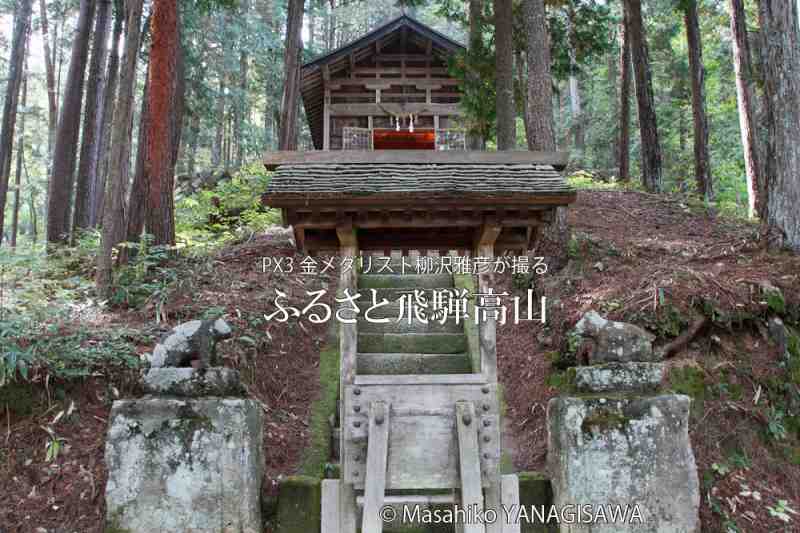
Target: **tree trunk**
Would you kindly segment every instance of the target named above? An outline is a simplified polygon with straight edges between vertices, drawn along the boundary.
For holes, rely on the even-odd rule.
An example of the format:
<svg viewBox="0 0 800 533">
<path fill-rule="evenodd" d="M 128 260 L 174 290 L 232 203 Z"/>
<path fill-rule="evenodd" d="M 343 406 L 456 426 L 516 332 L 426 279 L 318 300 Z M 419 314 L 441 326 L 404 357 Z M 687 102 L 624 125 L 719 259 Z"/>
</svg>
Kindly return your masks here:
<svg viewBox="0 0 800 533">
<path fill-rule="evenodd" d="M 73 223 L 73 230 L 89 228 L 91 224 L 92 198 L 92 188 L 95 182 L 95 176 L 97 168 L 97 145 L 99 141 L 97 122 L 97 115 L 102 111 L 102 102 L 99 96 L 103 94 L 104 86 L 104 73 L 107 54 L 107 47 L 111 10 L 111 0 L 98 0 L 97 11 L 88 78 L 86 82 L 87 88 L 77 182 Z"/>
<path fill-rule="evenodd" d="M 705 72 L 702 53 L 702 44 L 699 25 L 696 0 L 684 0 L 683 4 L 692 87 L 692 111 L 694 127 L 694 145 L 695 175 L 698 191 L 707 202 L 713 200 L 714 194 L 708 145 L 709 132 L 705 101 Z"/>
<path fill-rule="evenodd" d="M 2 123 L 0 127 L 0 243 L 2 243 L 4 223 L 4 217 L 11 167 L 13 144 L 20 90 L 22 81 L 26 46 L 31 15 L 31 0 L 20 0 L 15 11 L 14 27 L 7 85 L 3 108 Z"/>
<path fill-rule="evenodd" d="M 570 1 L 566 18 L 567 24 L 567 33 L 568 51 L 570 66 L 570 70 L 568 82 L 570 97 L 570 109 L 573 137 L 573 144 L 574 148 L 579 154 L 583 153 L 585 146 L 585 136 L 579 83 L 578 76 L 578 69 L 576 49 L 576 43 L 577 39 L 575 35 L 574 20 L 574 5 Z"/>
<path fill-rule="evenodd" d="M 516 114 L 522 113 L 524 130 L 526 140 L 530 135 L 530 126 L 527 111 L 527 89 L 525 61 L 521 50 L 516 50 L 514 55 L 515 61 L 516 80 L 515 85 L 515 95 L 518 95 L 519 99 Z"/>
<path fill-rule="evenodd" d="M 90 213 L 90 223 L 92 227 L 98 227 L 102 219 L 106 182 L 109 169 L 109 149 L 118 81 L 119 57 L 119 45 L 125 17 L 123 0 L 114 0 L 114 26 L 112 36 L 112 47 L 110 52 L 102 95 L 98 95 L 102 102 L 97 118 L 97 137 L 94 174 L 92 188 L 92 197 Z"/>
<path fill-rule="evenodd" d="M 496 73 L 496 109 L 497 131 L 497 150 L 513 150 L 516 146 L 516 118 L 513 89 L 513 4 L 511 0 L 494 0 L 495 43 L 496 55 L 495 59 Z"/>
<path fill-rule="evenodd" d="M 119 242 L 119 236 L 125 226 L 124 197 L 129 170 L 128 151 L 132 125 L 132 113 L 140 35 L 140 26 L 143 0 L 129 0 L 125 2 L 126 8 L 126 33 L 123 57 L 121 63 L 117 104 L 115 108 L 110 160 L 103 214 L 103 228 L 97 268 L 96 281 L 99 294 L 105 297 L 110 296 L 112 272 L 112 250 Z"/>
<path fill-rule="evenodd" d="M 216 125 L 215 140 L 212 149 L 212 155 L 211 162 L 213 167 L 219 167 L 222 163 L 224 152 L 225 107 L 225 83 L 224 62 L 223 60 L 219 73 L 219 89 L 217 97 L 215 116 L 216 116 Z"/>
<path fill-rule="evenodd" d="M 483 15 L 483 0 L 469 0 L 469 53 L 474 54 L 482 47 Z M 485 150 L 485 143 L 486 141 L 480 133 L 471 128 L 467 138 L 467 148 L 471 150 Z M 478 80 L 472 80 L 475 85 Z M 467 75 L 473 75 L 470 71 Z"/>
<path fill-rule="evenodd" d="M 148 138 L 150 114 L 149 109 L 149 67 L 145 79 L 144 89 L 141 102 L 137 145 L 138 149 L 134 169 L 134 174 L 131 186 L 127 212 L 127 224 L 125 240 L 129 242 L 139 242 L 145 223 L 145 206 L 149 192 L 149 179 L 145 168 L 149 146 Z M 120 263 L 126 263 L 132 250 L 123 249 L 120 253 Z"/>
<path fill-rule="evenodd" d="M 550 41 L 545 9 L 544 0 L 523 0 L 524 23 L 527 30 L 527 46 L 526 55 L 528 75 L 527 82 L 527 95 L 526 120 L 529 124 L 527 142 L 529 150 L 542 151 L 556 151 L 553 120 L 553 106 L 552 83 L 550 68 Z"/>
<path fill-rule="evenodd" d="M 737 91 L 737 100 L 739 115 L 739 120 L 746 174 L 748 194 L 748 216 L 751 218 L 762 211 L 761 192 L 762 177 L 758 175 L 758 156 L 754 118 L 752 75 L 749 41 L 747 34 L 746 19 L 743 0 L 730 0 L 730 11 L 733 57 Z"/>
<path fill-rule="evenodd" d="M 17 140 L 17 146 L 15 180 L 15 185 L 12 216 L 12 225 L 10 243 L 10 248 L 16 248 L 17 242 L 19 223 L 19 213 L 21 201 L 21 178 L 23 170 L 24 160 L 25 136 L 25 122 L 26 114 L 24 111 L 20 116 Z M 27 77 L 28 71 L 26 58 L 23 74 L 21 104 L 24 109 L 27 104 Z"/>
<path fill-rule="evenodd" d="M 65 243 L 68 236 L 71 208 L 71 199 L 74 182 L 76 162 L 76 150 L 78 139 L 84 88 L 84 81 L 91 29 L 95 5 L 95 0 L 81 0 L 79 17 L 72 48 L 72 52 L 54 150 L 52 174 L 50 178 L 48 202 L 47 239 L 49 243 Z"/>
<path fill-rule="evenodd" d="M 58 97 L 55 78 L 55 68 L 54 63 L 55 57 L 51 52 L 46 0 L 40 0 L 40 20 L 45 66 L 46 80 L 48 99 L 48 150 L 47 175 L 50 175 L 53 150 L 57 126 L 58 114 Z M 54 45 L 57 40 L 53 39 Z"/>
<path fill-rule="evenodd" d="M 641 11 L 641 0 L 624 0 L 624 8 L 627 14 L 628 22 L 628 37 L 630 42 L 636 86 L 641 143 L 642 173 L 642 184 L 647 191 L 654 192 L 660 192 L 662 185 L 662 159 L 653 92 L 651 68 L 648 49 Z"/>
<path fill-rule="evenodd" d="M 174 175 L 176 123 L 176 109 L 182 96 L 178 94 L 180 90 L 180 30 L 177 0 L 156 0 L 152 17 L 152 40 L 149 69 L 147 156 L 145 160 L 145 172 L 149 183 L 146 206 L 146 222 L 147 232 L 152 235 L 156 245 L 175 245 L 175 233 L 172 204 Z"/>
<path fill-rule="evenodd" d="M 527 82 L 526 117 L 528 137 L 526 142 L 530 151 L 556 151 L 553 117 L 553 96 L 552 91 L 553 83 L 550 70 L 550 38 L 544 0 L 523 0 L 522 8 L 526 33 L 526 54 L 528 75 Z M 566 215 L 566 208 L 558 207 L 553 221 L 545 230 L 543 234 L 546 248 L 550 254 L 552 266 L 555 270 L 566 264 L 568 244 L 570 237 L 570 233 Z"/>
<path fill-rule="evenodd" d="M 281 104 L 281 115 L 278 145 L 279 150 L 296 150 L 298 139 L 297 119 L 298 115 L 298 98 L 300 87 L 300 57 L 302 50 L 302 27 L 304 4 L 304 0 L 289 0 L 287 20 L 287 28 L 284 61 L 284 86 Z"/>
<path fill-rule="evenodd" d="M 612 50 L 607 56 L 607 83 L 609 91 L 608 95 L 609 103 L 609 117 L 620 117 L 619 104 L 618 83 L 619 79 L 618 68 L 619 58 Z M 612 146 L 610 150 L 606 152 L 607 158 L 607 163 L 606 168 L 612 172 L 616 169 L 616 165 L 619 160 L 619 124 L 615 124 L 612 128 L 611 134 Z M 616 39 L 616 33 L 612 30 L 610 38 L 613 43 Z"/>
<path fill-rule="evenodd" d="M 770 245 L 777 247 L 785 247 L 800 253 L 800 175 L 800 147 L 797 142 L 800 137 L 800 44 L 798 40 L 798 16 L 797 5 L 794 0 L 760 0 L 765 26 L 766 54 L 765 75 L 765 98 L 769 111 L 769 156 L 768 191 L 766 220 L 770 231 Z"/>
</svg>

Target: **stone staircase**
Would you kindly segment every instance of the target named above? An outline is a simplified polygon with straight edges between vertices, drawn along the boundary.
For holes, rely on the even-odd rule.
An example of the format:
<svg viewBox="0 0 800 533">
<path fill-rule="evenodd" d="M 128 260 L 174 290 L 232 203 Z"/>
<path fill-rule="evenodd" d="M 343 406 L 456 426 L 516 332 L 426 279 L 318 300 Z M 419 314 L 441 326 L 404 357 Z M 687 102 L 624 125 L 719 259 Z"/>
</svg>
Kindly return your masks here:
<svg viewBox="0 0 800 533">
<path fill-rule="evenodd" d="M 394 273 L 366 273 L 359 276 L 358 289 L 362 296 L 359 303 L 362 312 L 358 322 L 358 336 L 357 373 L 361 375 L 432 374 L 460 374 L 473 372 L 463 322 L 456 322 L 454 317 L 448 317 L 444 322 L 432 316 L 420 321 L 415 315 L 408 319 L 408 304 L 402 320 L 398 320 L 403 295 L 413 295 L 415 289 L 423 290 L 428 303 L 432 300 L 433 291 L 437 289 L 455 289 L 452 274 L 417 274 L 415 269 L 407 264 L 404 272 L 398 259 L 389 264 Z M 363 315 L 373 303 L 373 288 L 377 302 L 387 299 L 390 303 L 369 313 L 369 319 Z M 388 319 L 387 323 L 376 323 L 377 319 Z"/>
</svg>

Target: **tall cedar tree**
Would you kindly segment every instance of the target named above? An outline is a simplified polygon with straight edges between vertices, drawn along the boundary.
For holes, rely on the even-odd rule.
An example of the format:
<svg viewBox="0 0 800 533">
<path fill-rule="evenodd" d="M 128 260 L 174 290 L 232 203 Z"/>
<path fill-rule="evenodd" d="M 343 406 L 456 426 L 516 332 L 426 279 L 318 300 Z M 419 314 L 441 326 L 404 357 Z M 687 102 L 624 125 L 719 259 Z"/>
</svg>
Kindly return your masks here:
<svg viewBox="0 0 800 533">
<path fill-rule="evenodd" d="M 103 212 L 101 245 L 98 256 L 96 282 L 99 294 L 108 297 L 111 291 L 112 259 L 113 248 L 119 243 L 125 227 L 124 197 L 129 171 L 129 154 L 128 149 L 130 142 L 137 60 L 140 40 L 140 26 L 143 0 L 127 0 L 125 4 L 126 12 L 125 20 L 126 32 L 123 56 L 119 75 L 118 94 L 114 115 L 110 158 Z"/>
<path fill-rule="evenodd" d="M 16 145 L 17 146 L 14 195 L 12 213 L 12 224 L 10 242 L 10 247 L 14 249 L 17 245 L 17 241 L 19 226 L 19 213 L 21 202 L 21 179 L 24 163 L 25 129 L 25 121 L 26 115 L 24 112 L 20 115 L 18 134 Z M 26 57 L 24 65 L 22 87 L 21 104 L 24 110 L 27 104 L 27 88 L 28 62 Z M 28 38 L 28 48 L 30 43 Z"/>
<path fill-rule="evenodd" d="M 20 0 L 17 5 L 12 43 L 11 57 L 3 109 L 2 122 L 0 129 L 0 242 L 2 244 L 5 210 L 11 167 L 13 143 L 21 84 L 23 76 L 25 53 L 31 15 L 31 0 Z"/>
<path fill-rule="evenodd" d="M 298 115 L 298 96 L 300 88 L 300 55 L 302 51 L 302 26 L 304 6 L 304 0 L 289 0 L 287 20 L 286 42 L 284 60 L 284 86 L 281 104 L 281 113 L 278 144 L 279 150 L 296 150 L 298 141 L 297 119 Z"/>
<path fill-rule="evenodd" d="M 550 69 L 550 40 L 545 9 L 544 0 L 523 0 L 523 8 L 524 24 L 527 30 L 527 47 L 526 54 L 528 75 L 527 84 L 527 92 L 526 121 L 528 125 L 528 134 L 527 143 L 529 150 L 544 151 L 556 151 L 555 143 L 552 102 L 552 81 Z"/>
<path fill-rule="evenodd" d="M 50 43 L 50 38 L 46 0 L 40 0 L 40 23 L 43 47 L 48 98 L 48 176 L 51 167 L 50 166 L 55 139 L 58 117 L 58 98 L 56 84 L 54 58 L 51 52 Z"/>
<path fill-rule="evenodd" d="M 469 37 L 468 45 L 471 56 L 483 47 L 482 39 L 483 23 L 483 0 L 469 0 L 469 15 L 468 13 Z M 485 149 L 485 138 L 478 132 L 471 130 L 468 135 L 467 141 L 469 150 L 481 150 Z M 475 76 L 469 70 L 466 74 Z"/>
<path fill-rule="evenodd" d="M 151 21 L 152 40 L 148 73 L 148 112 L 147 155 L 145 161 L 145 171 L 148 181 L 146 209 L 146 220 L 147 232 L 152 235 L 156 245 L 175 245 L 175 231 L 173 217 L 173 170 L 175 142 L 175 127 L 171 118 L 182 96 L 177 81 L 180 77 L 180 42 L 178 0 L 156 0 Z"/>
<path fill-rule="evenodd" d="M 791 249 L 800 253 L 800 170 L 800 78 L 800 43 L 798 39 L 798 16 L 797 3 L 793 0 L 761 0 L 760 5 L 764 26 L 762 30 L 765 42 L 765 82 L 764 91 L 768 117 L 767 181 L 768 185 L 766 221 L 770 230 L 770 244 Z"/>
<path fill-rule="evenodd" d="M 497 150 L 513 150 L 516 145 L 516 111 L 514 101 L 513 70 L 513 4 L 511 0 L 494 0 L 496 68 Z"/>
<path fill-rule="evenodd" d="M 714 196 L 713 184 L 710 164 L 709 145 L 709 131 L 705 100 L 705 70 L 703 61 L 702 46 L 698 17 L 697 0 L 682 0 L 684 19 L 686 30 L 692 89 L 692 108 L 694 131 L 694 147 L 695 175 L 698 191 L 705 200 L 712 200 Z"/>
<path fill-rule="evenodd" d="M 645 189 L 651 192 L 660 192 L 662 185 L 662 156 L 656 117 L 651 68 L 641 9 L 641 0 L 623 0 L 628 19 L 628 37 L 630 42 L 635 78 L 638 107 L 641 144 L 641 157 L 642 183 Z"/>
<path fill-rule="evenodd" d="M 556 151 L 553 118 L 553 104 L 550 49 L 550 38 L 544 0 L 524 0 L 522 6 L 525 27 L 527 31 L 526 40 L 526 48 L 528 72 L 527 101 L 525 112 L 528 125 L 528 135 L 527 142 L 529 150 L 548 151 Z M 557 269 L 567 263 L 566 251 L 570 235 L 565 208 L 561 207 L 556 210 L 555 218 L 544 234 L 544 238 L 554 245 L 548 248 L 561 255 L 550 257 L 552 268 Z"/>
<path fill-rule="evenodd" d="M 577 152 L 582 153 L 585 147 L 585 127 L 582 109 L 581 99 L 578 75 L 579 71 L 577 61 L 577 40 L 575 24 L 575 11 L 573 2 L 568 2 L 566 17 L 567 33 L 567 47 L 569 59 L 569 76 L 568 81 L 570 100 L 570 112 L 572 121 L 573 145 Z"/>
<path fill-rule="evenodd" d="M 617 160 L 619 178 L 623 181 L 630 181 L 630 156 L 629 152 L 630 142 L 630 101 L 631 79 L 630 41 L 629 37 L 627 12 L 625 10 L 620 27 L 620 63 L 619 70 L 620 74 L 619 109 L 619 134 L 617 152 L 618 162 Z"/>
<path fill-rule="evenodd" d="M 119 64 L 119 45 L 122 34 L 125 16 L 123 0 L 114 0 L 114 23 L 112 35 L 112 47 L 109 53 L 109 57 L 102 96 L 102 105 L 97 116 L 97 131 L 98 141 L 96 145 L 95 164 L 92 188 L 92 203 L 90 223 L 92 227 L 98 227 L 102 218 L 105 192 L 109 163 L 109 149 L 117 86 L 119 78 L 118 74 Z"/>
<path fill-rule="evenodd" d="M 105 65 L 107 56 L 107 45 L 111 14 L 111 0 L 98 0 L 97 10 L 88 76 L 86 83 L 87 89 L 77 181 L 73 222 L 73 229 L 84 229 L 90 227 L 92 216 L 92 191 L 97 164 L 97 145 L 99 141 L 97 122 L 97 115 L 103 104 L 97 100 L 103 94 Z"/>
<path fill-rule="evenodd" d="M 749 42 L 747 32 L 746 18 L 743 0 L 730 0 L 730 14 L 732 41 L 732 49 L 737 92 L 737 100 L 739 115 L 739 120 L 746 174 L 748 197 L 748 216 L 752 218 L 763 210 L 763 177 L 759 176 L 759 163 L 754 120 L 754 111 L 751 62 Z"/>
<path fill-rule="evenodd" d="M 92 23 L 95 9 L 95 0 L 81 0 L 79 16 L 72 49 L 72 54 L 61 109 L 53 156 L 53 167 L 49 185 L 47 217 L 47 239 L 49 243 L 64 243 L 69 235 L 72 190 L 74 183 L 76 160 L 76 155 L 84 90 L 84 81 Z"/>
</svg>

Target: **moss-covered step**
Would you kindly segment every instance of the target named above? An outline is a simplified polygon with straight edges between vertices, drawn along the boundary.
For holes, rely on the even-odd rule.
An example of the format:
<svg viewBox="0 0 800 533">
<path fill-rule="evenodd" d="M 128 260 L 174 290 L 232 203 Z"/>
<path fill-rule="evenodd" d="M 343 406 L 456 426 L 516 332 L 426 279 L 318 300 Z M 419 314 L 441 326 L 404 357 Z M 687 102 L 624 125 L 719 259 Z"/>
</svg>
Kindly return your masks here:
<svg viewBox="0 0 800 533">
<path fill-rule="evenodd" d="M 471 361 L 466 353 L 444 354 L 418 353 L 358 353 L 357 358 L 357 374 L 363 375 L 410 374 L 459 374 L 472 372 Z"/>
<path fill-rule="evenodd" d="M 414 290 L 421 290 L 427 302 L 433 302 L 434 290 L 444 291 L 442 290 L 454 290 L 452 286 L 450 287 L 423 288 L 417 287 L 393 288 L 384 287 L 380 288 L 373 287 L 369 288 L 360 287 L 358 290 L 360 295 L 358 301 L 363 313 L 373 302 L 373 290 L 375 295 L 375 302 L 382 302 L 383 298 L 391 302 L 397 301 L 404 295 L 414 295 Z"/>
<path fill-rule="evenodd" d="M 307 533 L 320 531 L 321 523 L 321 480 L 315 477 L 305 476 L 291 476 L 286 478 L 281 482 L 279 490 L 278 505 L 275 532 L 280 533 Z"/>
<path fill-rule="evenodd" d="M 449 318 L 443 322 L 435 319 L 427 319 L 426 322 L 422 322 L 412 317 L 410 322 L 407 317 L 399 320 L 395 317 L 372 317 L 371 314 L 369 320 L 362 315 L 358 321 L 358 331 L 364 333 L 459 333 L 463 332 L 463 324 L 460 322 L 456 322 L 454 318 Z M 386 319 L 386 322 L 376 322 L 377 319 Z"/>
<path fill-rule="evenodd" d="M 358 353 L 413 353 L 448 354 L 463 353 L 467 351 L 467 339 L 463 333 L 409 333 L 397 334 L 359 333 L 358 338 Z"/>
<path fill-rule="evenodd" d="M 358 285 L 359 289 L 366 288 L 453 288 L 453 276 L 449 274 L 374 274 L 372 275 L 363 275 L 359 276 Z"/>
</svg>

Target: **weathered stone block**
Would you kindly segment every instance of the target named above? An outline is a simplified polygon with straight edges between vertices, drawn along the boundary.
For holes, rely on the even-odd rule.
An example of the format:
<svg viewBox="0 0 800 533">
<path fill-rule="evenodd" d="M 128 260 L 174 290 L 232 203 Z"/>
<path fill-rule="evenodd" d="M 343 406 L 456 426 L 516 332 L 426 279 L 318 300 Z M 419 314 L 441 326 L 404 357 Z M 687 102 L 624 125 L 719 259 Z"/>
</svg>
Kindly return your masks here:
<svg viewBox="0 0 800 533">
<path fill-rule="evenodd" d="M 653 350 L 652 346 L 655 336 L 635 325 L 626 323 L 607 320 L 594 311 L 589 311 L 579 321 L 571 334 L 584 339 L 589 364 L 597 364 L 611 362 L 655 361 L 660 359 L 661 355 Z"/>
<path fill-rule="evenodd" d="M 636 362 L 634 363 L 610 363 L 602 365 L 575 367 L 575 384 L 577 389 L 582 392 L 608 392 L 612 391 L 631 392 L 639 391 L 641 392 L 657 390 L 664 376 L 664 363 L 652 363 Z"/>
<path fill-rule="evenodd" d="M 590 516 L 597 516 L 598 509 L 611 510 L 608 506 L 620 505 L 623 513 L 627 511 L 627 520 L 618 521 L 608 520 L 590 523 L 560 523 L 561 532 L 623 533 L 632 531 L 658 533 L 694 533 L 699 531 L 699 487 L 696 466 L 688 434 L 689 397 L 681 395 L 661 395 L 647 398 L 614 399 L 561 397 L 551 400 L 548 406 L 548 465 L 552 478 L 555 507 L 560 509 L 570 505 L 592 505 Z"/>
<path fill-rule="evenodd" d="M 151 394 L 181 397 L 225 396 L 241 396 L 244 391 L 241 385 L 238 371 L 230 368 L 218 367 L 203 369 L 167 367 L 169 368 L 151 368 L 145 376 L 143 383 L 145 391 Z"/>
<path fill-rule="evenodd" d="M 107 527 L 130 533 L 185 533 L 255 533 L 261 531 L 260 491 L 263 471 L 262 438 L 263 415 L 257 403 L 246 399 L 181 399 L 158 398 L 152 399 L 118 401 L 113 404 L 105 454 L 109 475 L 106 489 Z"/>
</svg>

